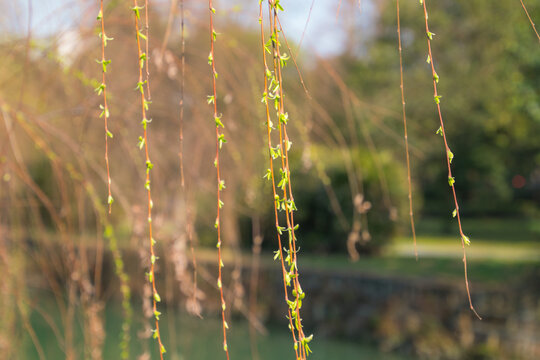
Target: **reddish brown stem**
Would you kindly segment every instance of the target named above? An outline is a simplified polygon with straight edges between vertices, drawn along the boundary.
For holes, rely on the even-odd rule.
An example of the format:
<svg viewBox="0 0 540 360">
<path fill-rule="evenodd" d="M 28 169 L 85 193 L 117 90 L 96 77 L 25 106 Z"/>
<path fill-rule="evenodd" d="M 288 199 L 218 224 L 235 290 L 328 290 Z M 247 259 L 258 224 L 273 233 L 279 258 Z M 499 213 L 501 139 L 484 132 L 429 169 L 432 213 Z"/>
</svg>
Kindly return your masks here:
<svg viewBox="0 0 540 360">
<path fill-rule="evenodd" d="M 143 131 L 144 146 L 146 165 L 146 181 L 148 218 L 148 233 L 151 261 L 149 276 L 151 283 L 153 296 L 152 298 L 153 310 L 155 318 L 155 336 L 158 342 L 159 347 L 160 359 L 163 359 L 164 348 L 159 327 L 157 304 L 159 297 L 156 287 L 155 272 L 155 261 L 156 257 L 155 253 L 154 244 L 152 222 L 152 210 L 153 204 L 151 195 L 150 178 L 150 161 L 148 141 L 148 133 L 147 129 L 148 121 L 146 117 L 148 102 L 146 101 L 143 78 L 143 67 L 141 64 L 142 58 L 147 62 L 148 53 L 143 53 L 141 45 L 141 41 L 138 12 L 136 12 L 134 17 L 138 55 L 139 75 L 138 87 L 141 95 L 141 109 L 143 121 Z M 148 72 L 148 65 L 146 64 L 147 68 L 146 89 L 149 90 Z M 147 1 L 145 1 L 146 22 L 148 19 L 147 11 L 148 11 Z M 137 0 L 133 0 L 134 8 L 138 9 L 138 4 Z M 148 37 L 147 35 L 146 44 L 148 50 Z M 148 32 L 148 22 L 145 27 Z"/>
<path fill-rule="evenodd" d="M 276 198 L 278 197 L 275 182 L 275 175 L 272 156 L 270 150 L 272 148 L 271 131 L 272 132 L 270 111 L 267 98 L 265 102 L 265 109 L 267 133 L 267 144 L 269 151 L 270 178 L 272 185 L 272 192 L 274 200 L 274 213 L 276 230 L 279 228 L 279 219 Z M 268 80 L 267 71 L 269 71 L 266 57 L 263 16 L 262 3 L 261 1 L 259 16 L 261 39 L 261 47 L 263 56 L 264 74 L 264 83 L 265 95 L 268 90 Z M 289 303 L 286 277 L 287 271 L 285 267 L 285 263 L 283 253 L 283 249 L 280 232 L 277 232 L 279 256 L 282 270 L 283 280 L 284 295 L 286 303 Z M 290 329 L 295 345 L 297 342 L 290 308 L 288 308 L 289 329 Z M 297 347 L 295 347 L 296 359 L 300 359 Z"/>
<path fill-rule="evenodd" d="M 112 205 L 111 182 L 108 151 L 108 142 L 110 131 L 109 133 L 108 124 L 109 112 L 107 100 L 106 77 L 105 67 L 103 67 L 102 76 L 102 83 L 103 103 L 104 101 L 103 109 L 103 113 L 105 133 L 105 159 L 107 175 L 108 199 L 108 210 L 110 215 L 112 209 Z M 101 0 L 100 4 L 101 24 L 101 38 L 102 42 L 101 46 L 102 64 L 106 61 L 105 56 L 105 48 L 107 39 L 105 31 L 104 18 L 104 11 L 103 4 L 104 0 Z"/>
<path fill-rule="evenodd" d="M 402 108 L 404 131 L 404 137 L 406 157 L 407 170 L 408 188 L 409 210 L 411 229 L 413 237 L 415 258 L 418 260 L 418 256 L 416 236 L 413 211 L 412 191 L 411 170 L 410 163 L 409 146 L 407 129 L 407 125 L 404 90 L 403 71 L 402 48 L 400 18 L 400 11 L 399 0 L 396 1 L 398 45 L 399 52 L 400 74 L 400 85 Z"/>
<path fill-rule="evenodd" d="M 463 252 L 464 273 L 465 283 L 469 304 L 470 308 L 473 312 L 480 320 L 482 319 L 473 307 L 468 279 L 466 253 L 464 236 L 460 216 L 460 211 L 456 194 L 454 183 L 449 183 L 452 189 L 452 193 L 455 206 L 456 213 Z M 432 54 L 430 34 L 428 22 L 428 14 L 426 4 L 426 0 L 423 0 L 423 6 L 425 21 L 425 27 L 427 39 L 429 62 L 431 66 L 433 79 L 434 99 L 438 99 L 437 83 L 438 76 L 435 70 L 434 60 Z M 436 101 L 437 108 L 441 132 L 445 146 L 446 158 L 448 173 L 448 179 L 453 179 L 452 174 L 450 162 L 451 162 L 449 153 L 450 149 L 448 145 L 444 123 L 441 110 L 440 101 Z"/>
<path fill-rule="evenodd" d="M 540 43 L 540 36 L 531 17 L 530 16 L 524 3 L 523 4 L 523 0 L 520 0 L 522 7 L 532 27 L 532 28 L 536 35 Z"/>
<path fill-rule="evenodd" d="M 281 200 L 276 192 L 275 177 L 272 160 L 271 143 L 271 121 L 268 102 L 268 78 L 270 71 L 267 64 L 266 58 L 264 36 L 264 27 L 262 23 L 262 5 L 260 10 L 261 38 L 263 53 L 263 58 L 265 69 L 265 99 L 268 140 L 268 145 L 270 153 L 270 175 L 272 183 L 274 198 L 274 205 L 276 224 L 278 231 L 279 252 L 283 274 L 285 298 L 289 306 L 288 311 L 291 331 L 295 342 L 296 359 L 306 359 L 307 355 L 304 343 L 305 338 L 302 327 L 302 322 L 300 314 L 300 296 L 304 293 L 300 287 L 297 260 L 297 254 L 294 217 L 293 216 L 293 208 L 294 200 L 292 194 L 292 189 L 288 153 L 289 139 L 286 128 L 286 122 L 282 120 L 282 116 L 287 116 L 284 110 L 284 102 L 282 68 L 282 60 L 280 52 L 279 33 L 282 33 L 277 12 L 277 8 L 272 0 L 268 1 L 270 31 L 272 35 L 271 42 L 272 46 L 271 51 L 273 58 L 273 83 L 272 87 L 276 86 L 273 96 L 279 99 L 276 105 L 279 136 L 279 150 L 281 163 L 282 181 L 288 182 L 282 185 L 283 196 Z M 287 230 L 289 237 L 288 255 L 290 259 L 290 273 L 285 268 L 278 216 L 278 201 L 283 203 L 286 217 Z M 296 306 L 292 309 L 288 297 L 287 282 L 292 281 L 293 292 Z M 296 321 L 293 325 L 293 315 Z"/>
<path fill-rule="evenodd" d="M 220 171 L 220 159 L 219 155 L 220 145 L 220 136 L 219 127 L 221 124 L 216 120 L 219 119 L 217 108 L 217 93 L 216 80 L 217 74 L 215 66 L 215 54 L 214 49 L 216 33 L 214 26 L 213 16 L 215 11 L 213 7 L 212 0 L 209 0 L 210 28 L 210 41 L 211 49 L 210 53 L 211 59 L 212 78 L 213 98 L 213 103 L 215 126 L 216 140 L 215 163 L 217 178 L 217 215 L 216 220 L 218 257 L 218 286 L 220 293 L 222 312 L 223 348 L 226 354 L 227 360 L 229 360 L 229 355 L 227 343 L 227 335 L 226 331 L 228 327 L 225 316 L 226 304 L 224 297 L 222 275 L 222 269 L 223 265 L 222 254 L 221 228 L 220 211 L 222 204 L 221 200 L 222 182 Z"/>
</svg>

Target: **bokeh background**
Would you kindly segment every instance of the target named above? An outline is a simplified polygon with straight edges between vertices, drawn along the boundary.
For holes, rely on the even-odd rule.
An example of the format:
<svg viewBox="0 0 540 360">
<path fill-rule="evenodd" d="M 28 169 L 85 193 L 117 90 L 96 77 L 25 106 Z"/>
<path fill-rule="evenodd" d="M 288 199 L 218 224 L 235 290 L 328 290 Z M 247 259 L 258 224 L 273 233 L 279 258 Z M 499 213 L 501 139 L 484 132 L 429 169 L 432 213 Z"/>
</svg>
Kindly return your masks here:
<svg viewBox="0 0 540 360">
<path fill-rule="evenodd" d="M 416 261 L 410 225 L 402 113 L 395 1 L 282 1 L 281 20 L 290 56 L 296 60 L 285 68 L 284 86 L 292 145 L 290 157 L 298 224 L 300 280 L 306 295 L 303 311 L 305 330 L 314 334 L 312 359 L 540 359 L 540 45 L 519 1 L 428 1 L 430 30 L 435 33 L 432 46 L 449 145 L 455 156 L 452 165 L 464 230 L 473 243 L 467 249 L 472 300 L 483 321 L 470 312 L 464 282 L 461 243 L 448 184 L 445 154 L 435 107 L 422 8 L 417 1 L 400 1 L 404 80 L 418 254 Z M 142 132 L 137 91 L 138 62 L 130 1 L 105 1 L 106 32 L 109 37 L 107 83 L 111 116 L 109 149 L 114 205 L 108 216 L 103 121 L 99 116 L 102 98 L 93 91 L 101 82 L 101 42 L 98 36 L 98 1 L 79 0 L 1 1 L 0 142 L 0 351 L 9 359 L 119 359 L 126 304 L 122 305 L 120 283 L 114 267 L 121 261 L 130 280 L 132 321 L 128 346 L 131 359 L 157 358 L 148 305 L 146 219 L 144 155 L 136 145 Z M 197 0 L 150 1 L 150 71 L 151 97 L 149 134 L 155 233 L 160 258 L 157 274 L 162 301 L 162 332 L 170 359 L 216 359 L 223 356 L 219 310 L 215 221 L 214 120 L 206 96 L 211 93 L 211 72 L 207 62 L 210 44 L 208 4 Z M 222 153 L 222 172 L 227 184 L 222 215 L 226 294 L 231 325 L 229 347 L 232 359 L 293 358 L 292 341 L 287 330 L 280 269 L 272 259 L 277 247 L 270 185 L 263 177 L 268 166 L 264 107 L 260 101 L 264 88 L 257 1 L 216 2 L 218 98 L 228 141 Z M 525 2 L 532 20 L 540 21 L 540 4 Z M 179 152 L 183 154 L 184 187 L 181 186 Z M 181 15 L 185 23 L 185 49 L 182 53 Z M 183 95 L 183 116 L 180 122 L 180 100 Z"/>
</svg>

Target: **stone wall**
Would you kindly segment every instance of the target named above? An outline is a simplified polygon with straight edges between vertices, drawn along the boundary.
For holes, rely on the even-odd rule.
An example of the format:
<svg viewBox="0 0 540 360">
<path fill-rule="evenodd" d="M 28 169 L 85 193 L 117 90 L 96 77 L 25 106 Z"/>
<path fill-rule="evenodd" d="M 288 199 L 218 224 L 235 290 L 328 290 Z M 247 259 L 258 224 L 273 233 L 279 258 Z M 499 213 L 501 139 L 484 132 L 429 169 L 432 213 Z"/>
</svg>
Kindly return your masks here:
<svg viewBox="0 0 540 360">
<path fill-rule="evenodd" d="M 430 280 L 370 275 L 354 272 L 331 271 L 303 268 L 300 275 L 302 287 L 306 295 L 301 312 L 307 334 L 314 333 L 316 337 L 332 337 L 377 345 L 383 351 L 396 352 L 421 359 L 540 359 L 540 299 L 536 290 L 525 284 L 517 284 L 507 287 L 472 284 L 472 296 L 475 307 L 484 320 L 479 320 L 470 310 L 463 282 L 457 281 Z M 282 324 L 286 326 L 282 276 L 280 269 L 274 266 L 265 266 L 259 270 L 257 315 L 264 321 L 283 319 Z M 251 267 L 243 267 L 244 286 L 248 294 Z"/>
</svg>

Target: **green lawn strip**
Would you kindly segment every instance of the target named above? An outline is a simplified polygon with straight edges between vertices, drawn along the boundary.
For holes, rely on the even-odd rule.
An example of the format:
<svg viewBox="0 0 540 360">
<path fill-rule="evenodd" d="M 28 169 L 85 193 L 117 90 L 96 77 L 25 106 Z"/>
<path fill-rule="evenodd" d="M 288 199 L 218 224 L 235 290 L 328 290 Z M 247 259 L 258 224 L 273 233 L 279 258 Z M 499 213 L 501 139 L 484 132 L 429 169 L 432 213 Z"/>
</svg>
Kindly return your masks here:
<svg viewBox="0 0 540 360">
<path fill-rule="evenodd" d="M 455 280 L 463 280 L 463 264 L 460 258 L 443 258 L 421 257 L 417 261 L 412 257 L 403 257 L 391 256 L 362 258 L 354 264 L 343 257 L 320 257 L 304 256 L 300 264 L 304 269 L 314 267 L 318 269 L 355 271 L 363 273 L 385 276 Z M 539 263 L 531 262 L 488 260 L 477 260 L 469 259 L 468 263 L 469 277 L 470 282 L 499 283 L 511 281 L 525 277 L 537 267 Z"/>
<path fill-rule="evenodd" d="M 469 259 L 474 260 L 497 260 L 501 262 L 529 261 L 540 262 L 540 243 L 530 242 L 502 242 L 492 241 L 485 239 L 476 239 L 471 237 L 471 246 L 466 246 L 466 251 Z M 459 237 L 445 236 L 418 236 L 417 243 L 418 252 L 420 257 L 446 257 L 450 258 L 455 257 L 461 258 L 463 253 Z M 390 244 L 386 250 L 386 254 L 396 256 L 414 256 L 413 240 L 409 237 L 398 237 Z"/>
<path fill-rule="evenodd" d="M 534 219 L 488 218 L 462 218 L 464 232 L 472 239 L 476 239 L 479 241 L 500 242 L 505 243 L 509 242 L 514 243 L 522 242 L 540 244 L 540 220 Z M 428 218 L 417 221 L 416 225 L 417 235 L 424 236 L 447 237 L 457 233 L 457 225 L 455 219 L 448 217 L 447 219 L 435 218 Z"/>
<path fill-rule="evenodd" d="M 309 254 L 303 254 L 298 258 L 300 273 L 307 271 L 340 272 L 351 274 L 366 274 L 370 275 L 406 278 L 416 278 L 442 280 L 463 281 L 463 264 L 460 257 L 426 257 L 420 256 L 417 262 L 414 257 L 389 255 L 378 257 L 361 257 L 359 261 L 353 262 L 345 255 L 331 255 L 325 256 Z M 499 259 L 476 259 L 472 257 L 468 259 L 469 281 L 493 284 L 518 281 L 526 276 L 539 266 L 540 262 Z M 197 253 L 198 262 L 213 264 L 215 255 L 210 248 L 198 248 Z M 261 266 L 279 268 L 279 262 L 272 260 L 273 254 L 264 252 L 261 256 Z M 224 258 L 225 263 L 233 261 L 233 252 L 224 251 Z M 242 253 L 242 263 L 248 266 L 251 262 L 249 253 Z"/>
</svg>

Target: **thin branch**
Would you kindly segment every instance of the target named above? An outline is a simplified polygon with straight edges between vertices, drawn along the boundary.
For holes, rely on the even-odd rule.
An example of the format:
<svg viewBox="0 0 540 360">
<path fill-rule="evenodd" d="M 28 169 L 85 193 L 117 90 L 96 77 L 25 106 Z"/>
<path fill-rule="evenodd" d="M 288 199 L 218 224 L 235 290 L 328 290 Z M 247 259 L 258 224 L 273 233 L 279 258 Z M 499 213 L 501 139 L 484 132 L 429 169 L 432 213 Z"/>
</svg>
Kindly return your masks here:
<svg viewBox="0 0 540 360">
<path fill-rule="evenodd" d="M 214 21 L 213 17 L 216 10 L 214 9 L 212 0 L 209 0 L 210 37 L 211 50 L 208 61 L 211 66 L 212 74 L 212 84 L 213 96 L 207 101 L 213 104 L 216 138 L 215 136 L 216 147 L 214 164 L 216 168 L 217 182 L 217 214 L 215 224 L 217 231 L 218 264 L 218 278 L 217 282 L 220 293 L 222 319 L 223 341 L 223 349 L 226 355 L 227 360 L 229 360 L 229 354 L 227 342 L 227 332 L 228 326 L 225 315 L 226 307 L 226 303 L 224 297 L 222 275 L 222 269 L 224 266 L 222 256 L 221 226 L 220 211 L 223 205 L 221 198 L 221 193 L 225 186 L 220 173 L 220 150 L 222 146 L 226 141 L 224 135 L 220 132 L 219 128 L 224 126 L 221 121 L 221 117 L 218 113 L 217 108 L 217 85 L 216 87 L 217 74 L 215 64 L 215 41 L 218 37 L 214 27 Z"/>
<path fill-rule="evenodd" d="M 432 55 L 431 40 L 434 34 L 430 32 L 428 22 L 428 14 L 426 4 L 426 0 L 423 0 L 423 6 L 425 22 L 425 27 L 427 39 L 429 61 L 431 68 L 433 79 L 434 98 L 437 108 L 440 125 L 440 132 L 443 138 L 445 149 L 449 184 L 452 190 L 452 193 L 455 205 L 455 213 L 457 218 L 463 253 L 464 273 L 466 289 L 470 308 L 473 312 L 480 320 L 482 319 L 476 311 L 473 306 L 471 298 L 470 289 L 468 281 L 467 266 L 465 243 L 468 239 L 463 232 L 462 228 L 458 201 L 457 199 L 454 181 L 451 169 L 451 156 L 453 156 L 448 145 L 440 103 L 441 96 L 438 95 L 437 86 L 439 79 L 439 77 L 435 70 L 434 60 Z"/>
<path fill-rule="evenodd" d="M 537 30 L 536 29 L 535 24 L 530 16 L 524 3 L 523 4 L 523 0 L 520 0 L 522 7 L 527 17 L 528 18 L 531 25 L 540 43 L 540 36 Z"/>
<path fill-rule="evenodd" d="M 408 185 L 409 213 L 414 245 L 414 251 L 416 260 L 418 260 L 418 256 L 416 235 L 413 211 L 412 191 L 411 170 L 410 163 L 409 146 L 407 130 L 406 110 L 405 105 L 404 85 L 403 76 L 402 44 L 401 36 L 400 13 L 399 0 L 397 0 L 396 3 L 397 28 L 398 38 L 399 60 L 400 66 L 400 84 L 404 131 L 404 138 L 406 154 L 407 173 Z"/>
</svg>

